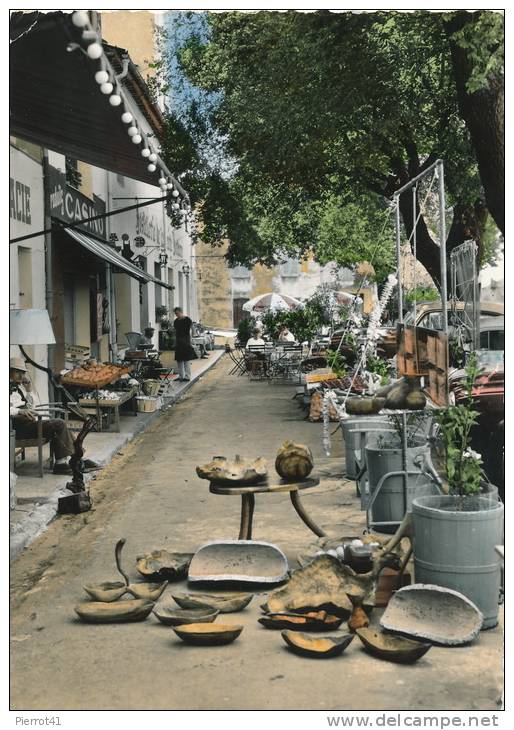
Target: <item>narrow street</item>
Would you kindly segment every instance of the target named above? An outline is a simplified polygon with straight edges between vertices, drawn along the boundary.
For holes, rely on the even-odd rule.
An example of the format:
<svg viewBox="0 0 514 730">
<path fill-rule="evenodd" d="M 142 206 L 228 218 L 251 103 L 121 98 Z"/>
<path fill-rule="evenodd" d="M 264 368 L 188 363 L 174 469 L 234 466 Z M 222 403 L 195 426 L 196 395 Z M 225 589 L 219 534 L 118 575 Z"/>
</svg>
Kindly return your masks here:
<svg viewBox="0 0 514 730">
<path fill-rule="evenodd" d="M 240 497 L 211 495 L 206 482 L 196 478 L 195 466 L 218 454 L 265 456 L 272 471 L 277 448 L 287 437 L 310 445 L 321 485 L 301 497 L 311 517 L 333 537 L 360 533 L 364 524 L 353 482 L 342 482 L 341 435 L 334 436 L 332 458 L 323 456 L 321 425 L 307 422 L 292 397 L 295 389 L 228 375 L 231 362 L 225 357 L 179 402 L 122 451 L 92 485 L 93 511 L 82 515 L 58 518 L 11 566 L 12 596 L 12 709 L 215 709 L 424 710 L 497 710 L 502 678 L 502 627 L 483 632 L 475 645 L 449 649 L 435 647 L 414 666 L 391 664 L 368 656 L 356 638 L 341 658 L 318 662 L 290 654 L 277 631 L 266 630 L 256 622 L 266 594 L 258 595 L 242 613 L 227 615 L 228 623 L 244 623 L 244 632 L 231 646 L 193 647 L 181 643 L 170 628 L 159 624 L 153 615 L 140 624 L 92 625 L 79 623 L 72 607 L 84 599 L 83 584 L 117 578 L 113 546 L 118 539 L 125 536 L 124 563 L 132 579 L 136 579 L 135 557 L 156 548 L 193 552 L 206 540 L 238 537 Z M 292 568 L 297 553 L 305 552 L 316 539 L 294 512 L 287 494 L 256 497 L 253 538 L 273 542 L 286 552 Z M 159 599 L 171 607 L 171 594 L 187 586 L 173 583 Z M 379 611 L 374 610 L 373 623 L 378 621 Z"/>
</svg>

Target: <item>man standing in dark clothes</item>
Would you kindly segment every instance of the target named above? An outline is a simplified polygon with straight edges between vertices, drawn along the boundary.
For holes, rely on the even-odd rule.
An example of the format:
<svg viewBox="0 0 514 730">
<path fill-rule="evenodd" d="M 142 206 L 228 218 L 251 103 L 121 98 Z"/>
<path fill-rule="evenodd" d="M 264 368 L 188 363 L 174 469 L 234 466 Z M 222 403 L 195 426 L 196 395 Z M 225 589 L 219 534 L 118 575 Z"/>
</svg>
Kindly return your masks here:
<svg viewBox="0 0 514 730">
<path fill-rule="evenodd" d="M 196 353 L 192 346 L 191 339 L 191 332 L 192 320 L 188 317 L 184 315 L 181 307 L 176 307 L 174 311 L 176 318 L 174 321 L 174 326 L 176 337 L 175 354 L 175 358 L 178 364 L 179 378 L 180 381 L 189 381 L 191 377 L 190 361 L 197 358 Z"/>
</svg>

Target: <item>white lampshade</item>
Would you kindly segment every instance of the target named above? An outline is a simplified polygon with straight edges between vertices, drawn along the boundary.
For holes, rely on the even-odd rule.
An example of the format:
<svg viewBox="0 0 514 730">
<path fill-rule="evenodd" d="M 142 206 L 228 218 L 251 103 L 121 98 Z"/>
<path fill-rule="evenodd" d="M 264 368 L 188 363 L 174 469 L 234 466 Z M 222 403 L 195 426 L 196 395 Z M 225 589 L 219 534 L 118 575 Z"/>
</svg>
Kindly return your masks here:
<svg viewBox="0 0 514 730">
<path fill-rule="evenodd" d="M 46 309 L 13 309 L 9 311 L 10 317 L 10 344 L 25 345 L 35 345 L 44 344 L 51 345 L 56 343 L 48 312 Z"/>
</svg>

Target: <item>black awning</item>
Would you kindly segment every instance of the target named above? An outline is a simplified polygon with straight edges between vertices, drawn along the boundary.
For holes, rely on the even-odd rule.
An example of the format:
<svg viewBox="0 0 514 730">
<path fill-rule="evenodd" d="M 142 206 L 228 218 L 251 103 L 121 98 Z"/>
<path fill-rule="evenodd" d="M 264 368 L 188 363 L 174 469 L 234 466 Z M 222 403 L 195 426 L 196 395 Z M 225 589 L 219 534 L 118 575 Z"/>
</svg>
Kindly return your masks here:
<svg viewBox="0 0 514 730">
<path fill-rule="evenodd" d="M 132 143 L 121 120 L 122 106 L 113 107 L 109 104 L 108 97 L 102 94 L 94 78 L 99 63 L 90 59 L 81 50 L 67 51 L 67 44 L 81 40 L 80 31 L 71 24 L 71 15 L 60 12 L 44 13 L 36 12 L 30 13 L 14 12 L 11 17 L 10 74 L 11 134 L 106 170 L 154 185 L 157 184 L 158 174 L 147 171 L 148 161 L 140 155 L 141 147 Z"/>
<path fill-rule="evenodd" d="M 91 253 L 109 263 L 116 268 L 143 283 L 153 282 L 155 284 L 167 289 L 172 290 L 174 287 L 151 275 L 143 270 L 120 255 L 109 246 L 79 231 L 67 228 L 65 228 L 66 233 Z"/>
</svg>

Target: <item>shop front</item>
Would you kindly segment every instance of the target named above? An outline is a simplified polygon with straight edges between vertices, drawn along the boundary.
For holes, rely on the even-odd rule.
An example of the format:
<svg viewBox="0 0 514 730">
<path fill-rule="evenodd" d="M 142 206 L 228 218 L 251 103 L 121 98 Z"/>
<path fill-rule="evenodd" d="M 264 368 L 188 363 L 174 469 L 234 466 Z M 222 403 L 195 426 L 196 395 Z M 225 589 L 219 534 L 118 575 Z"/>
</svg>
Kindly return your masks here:
<svg viewBox="0 0 514 730">
<path fill-rule="evenodd" d="M 34 145 L 24 144 L 21 140 L 13 139 L 10 148 L 9 204 L 10 220 L 10 234 L 12 238 L 24 236 L 40 231 L 44 228 L 44 195 L 42 157 L 41 149 Z M 10 245 L 10 296 L 9 303 L 11 309 L 46 309 L 45 284 L 45 249 L 43 236 L 37 236 L 18 243 Z M 41 402 L 48 402 L 48 388 L 46 375 L 30 365 L 29 370 L 33 386 Z M 41 366 L 47 367 L 47 347 L 43 345 L 27 345 L 26 350 L 28 355 Z M 18 347 L 14 345 L 10 348 L 10 356 L 20 356 Z"/>
</svg>

